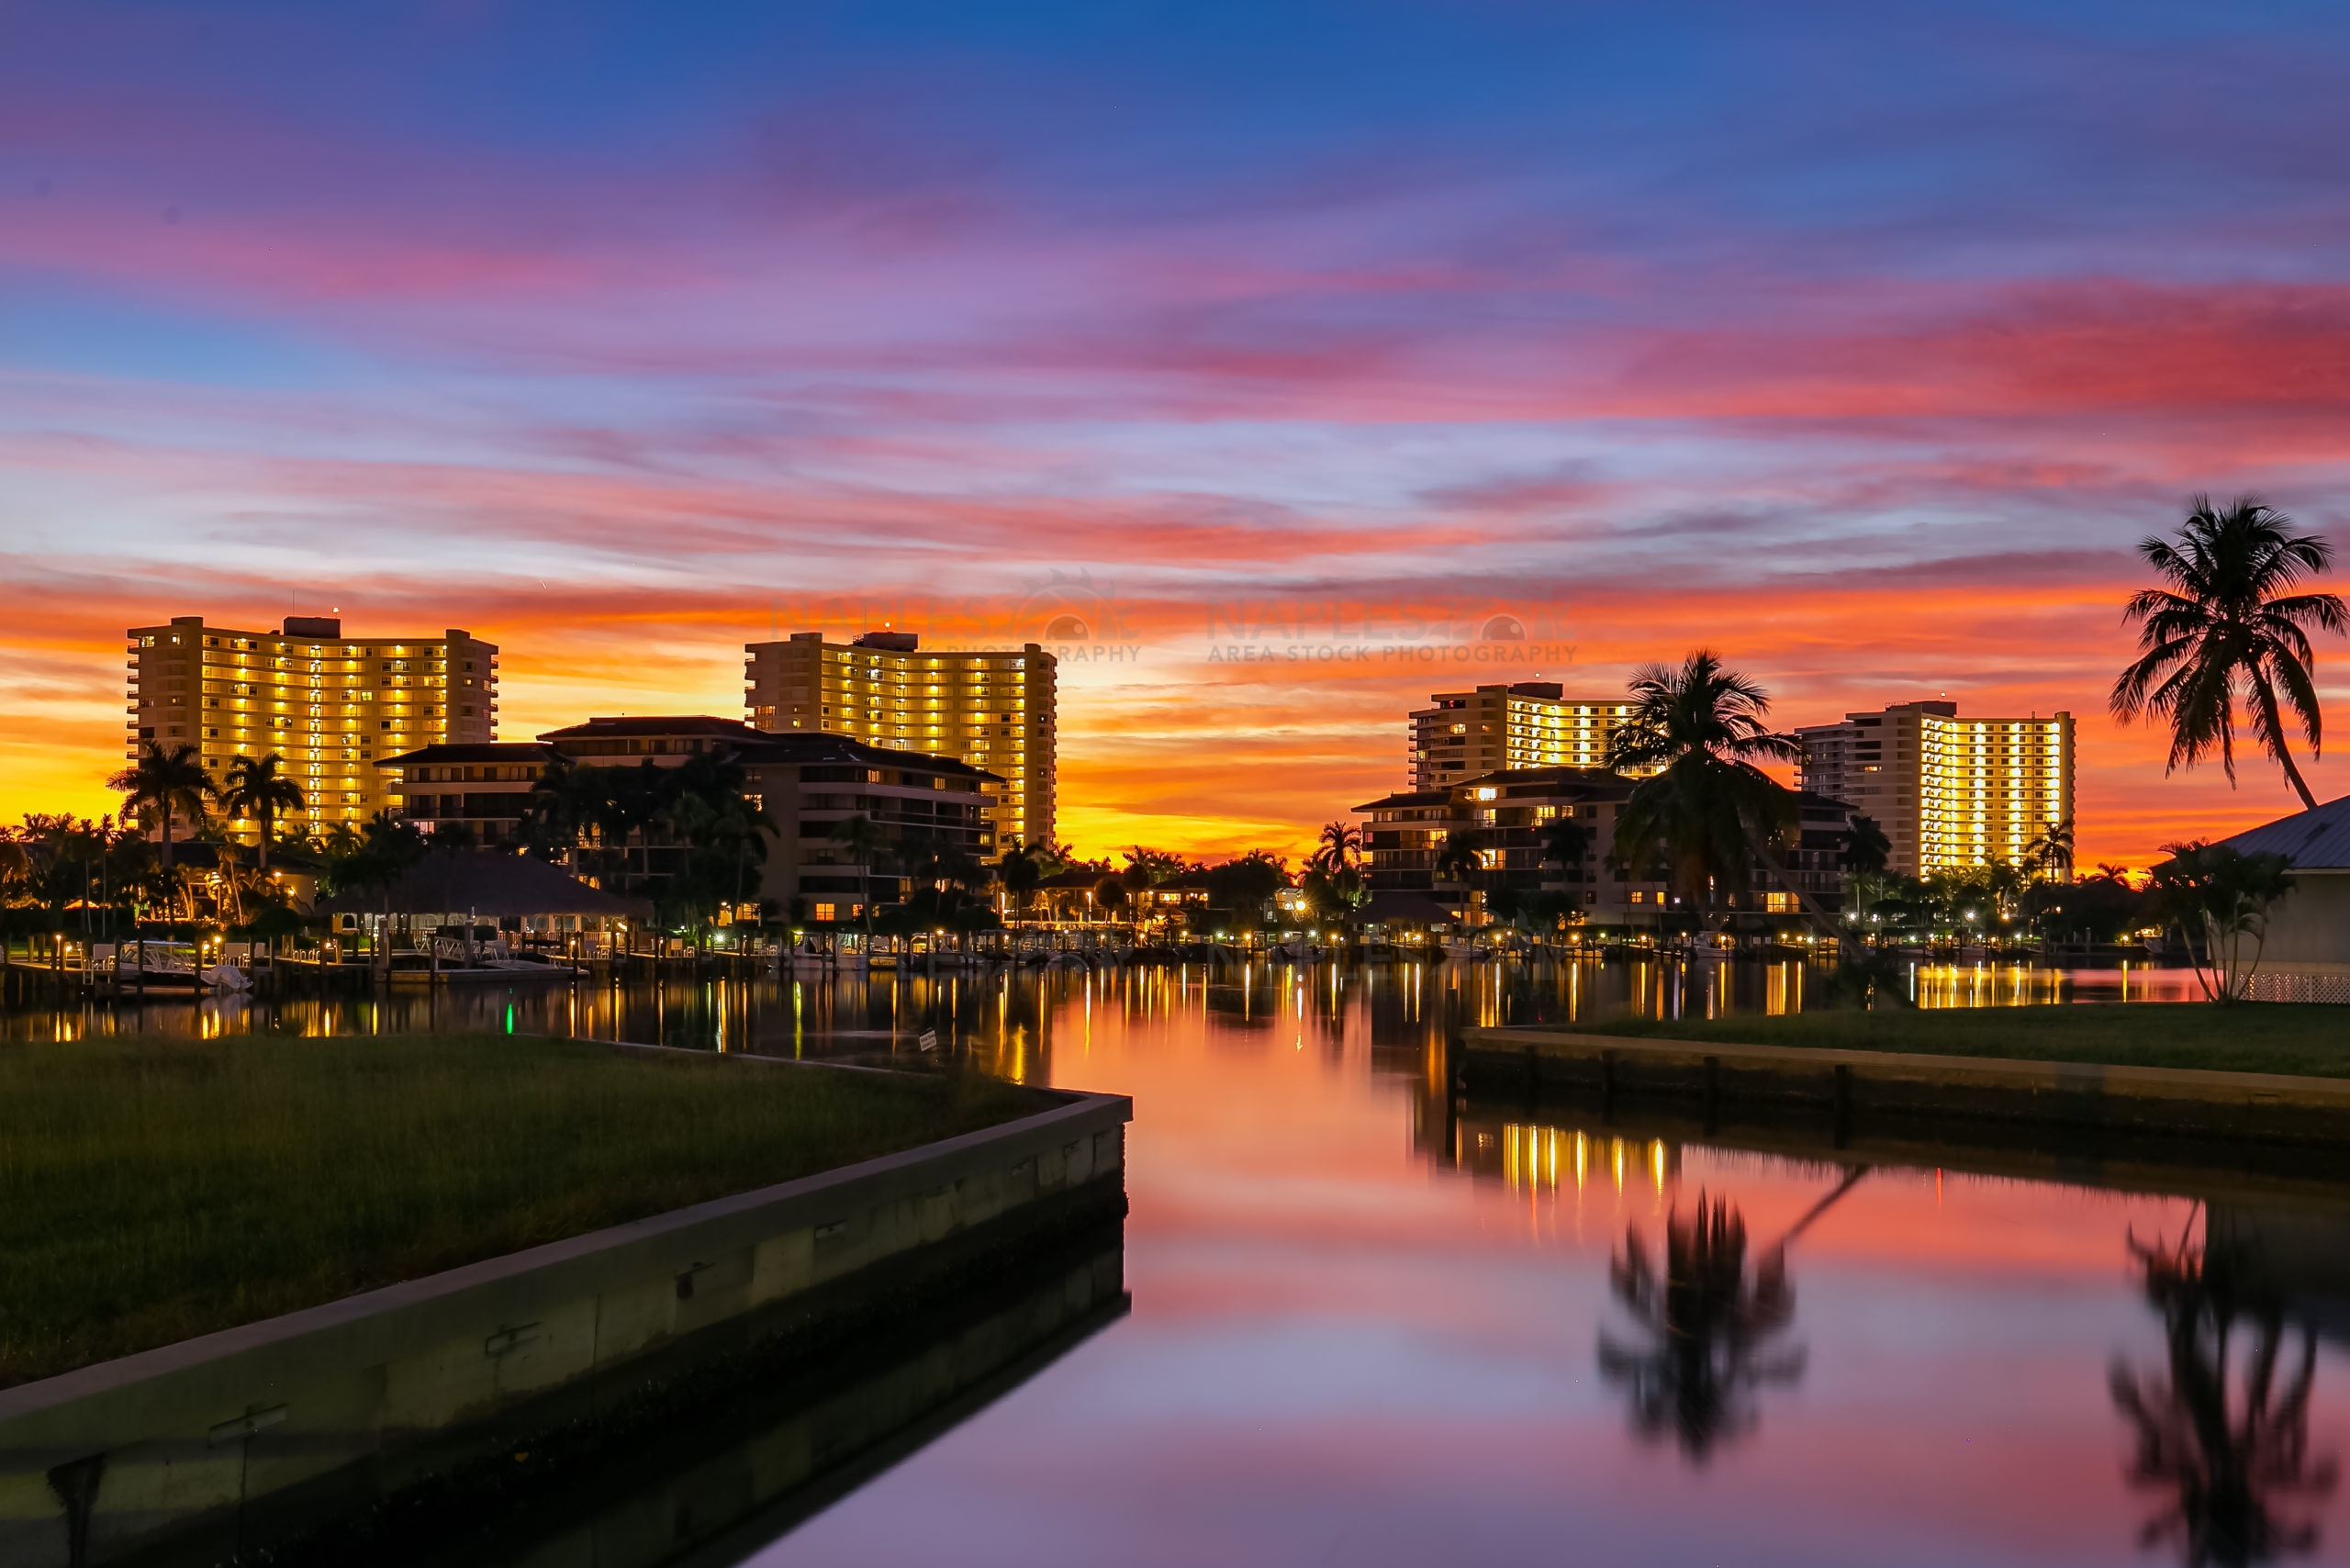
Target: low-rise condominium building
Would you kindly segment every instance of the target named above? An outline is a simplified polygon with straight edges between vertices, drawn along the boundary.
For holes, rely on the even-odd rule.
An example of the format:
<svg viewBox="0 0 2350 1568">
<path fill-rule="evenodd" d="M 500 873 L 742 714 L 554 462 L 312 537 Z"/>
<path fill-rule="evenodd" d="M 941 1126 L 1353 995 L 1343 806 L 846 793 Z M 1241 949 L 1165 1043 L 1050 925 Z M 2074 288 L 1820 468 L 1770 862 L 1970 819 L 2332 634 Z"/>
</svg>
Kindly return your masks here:
<svg viewBox="0 0 2350 1568">
<path fill-rule="evenodd" d="M 1585 924 L 1641 928 L 1694 913 L 1671 886 L 1662 855 L 1627 864 L 1614 856 L 1616 823 L 1637 781 L 1606 770 L 1546 767 L 1501 770 L 1449 785 L 1401 792 L 1353 808 L 1362 817 L 1371 915 L 1376 919 L 1382 902 L 1423 904 L 1431 901 L 1463 924 L 1480 924 L 1494 891 L 1563 893 Z M 1807 793 L 1797 795 L 1796 835 L 1775 857 L 1776 867 L 1756 859 L 1746 891 L 1724 895 L 1720 909 L 1764 916 L 1796 916 L 1801 891 L 1823 913 L 1841 907 L 1842 857 L 1848 848 L 1852 810 L 1843 802 Z M 1581 853 L 1562 859 L 1551 848 L 1552 834 L 1562 818 L 1583 828 Z M 1457 835 L 1474 859 L 1467 868 L 1443 866 L 1448 841 Z"/>
<path fill-rule="evenodd" d="M 866 903 L 896 903 L 904 894 L 908 849 L 933 844 L 983 861 L 996 854 L 996 839 L 986 812 L 996 776 L 949 758 L 874 746 L 849 737 L 818 732 L 770 734 L 733 720 L 693 715 L 600 718 L 543 734 L 536 743 L 477 746 L 433 746 L 382 760 L 386 787 L 406 817 L 430 833 L 460 822 L 483 844 L 519 844 L 537 781 L 557 761 L 579 767 L 680 767 L 697 756 L 722 752 L 744 767 L 744 793 L 765 810 L 773 826 L 755 884 L 756 898 L 788 917 L 823 923 L 862 919 Z M 671 874 L 682 851 L 657 833 L 638 832 L 618 849 L 632 883 Z M 860 814 L 871 820 L 882 848 L 868 864 L 833 834 L 843 822 Z"/>
</svg>

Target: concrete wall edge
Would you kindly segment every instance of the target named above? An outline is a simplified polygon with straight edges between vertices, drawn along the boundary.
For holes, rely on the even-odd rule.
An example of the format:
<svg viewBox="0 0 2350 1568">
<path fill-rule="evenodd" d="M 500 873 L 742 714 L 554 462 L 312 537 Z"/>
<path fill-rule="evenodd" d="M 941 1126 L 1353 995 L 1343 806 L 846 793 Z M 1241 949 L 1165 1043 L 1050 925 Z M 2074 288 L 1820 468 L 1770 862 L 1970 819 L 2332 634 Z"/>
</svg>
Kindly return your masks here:
<svg viewBox="0 0 2350 1568">
<path fill-rule="evenodd" d="M 211 1368 L 230 1378 L 248 1359 L 316 1360 L 328 1366 L 398 1353 L 397 1345 L 364 1343 L 394 1322 L 400 1340 L 422 1345 L 478 1316 L 486 1298 L 510 1287 L 520 1299 L 565 1289 L 563 1275 L 576 1272 L 586 1282 L 634 1252 L 630 1267 L 657 1269 L 665 1253 L 689 1262 L 697 1253 L 738 1247 L 790 1223 L 777 1212 L 805 1208 L 811 1215 L 847 1204 L 871 1204 L 951 1182 L 962 1173 L 1122 1126 L 1133 1119 L 1130 1097 L 1080 1092 L 1068 1104 L 912 1148 L 574 1237 L 0 1390 L 0 1447 L 11 1447 L 51 1412 L 116 1397 L 136 1398 L 141 1386 Z"/>
</svg>

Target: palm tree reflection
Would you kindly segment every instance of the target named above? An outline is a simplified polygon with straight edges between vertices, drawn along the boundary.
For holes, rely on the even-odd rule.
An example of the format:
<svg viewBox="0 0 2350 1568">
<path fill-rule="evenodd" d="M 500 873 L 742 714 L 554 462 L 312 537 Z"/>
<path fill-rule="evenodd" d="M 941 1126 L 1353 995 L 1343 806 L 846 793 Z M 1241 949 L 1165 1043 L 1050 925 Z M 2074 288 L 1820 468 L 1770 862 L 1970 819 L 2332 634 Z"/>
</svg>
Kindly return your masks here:
<svg viewBox="0 0 2350 1568">
<path fill-rule="evenodd" d="M 1701 1191 L 1694 1219 L 1684 1219 L 1677 1206 L 1667 1215 L 1662 1271 L 1652 1261 L 1637 1226 L 1628 1230 L 1625 1252 L 1611 1263 L 1612 1288 L 1642 1330 L 1642 1343 L 1624 1344 L 1602 1331 L 1598 1358 L 1603 1375 L 1628 1389 L 1632 1428 L 1645 1440 L 1659 1441 L 1670 1433 L 1690 1462 L 1702 1464 L 1718 1446 L 1755 1425 L 1754 1390 L 1799 1379 L 1805 1365 L 1805 1350 L 1770 1346 L 1793 1322 L 1794 1298 L 1785 1275 L 1784 1244 L 1765 1252 L 1751 1279 L 1747 1269 L 1748 1238 L 1742 1215 L 1724 1199 L 1709 1204 Z"/>
<path fill-rule="evenodd" d="M 2136 1372 L 2117 1356 L 2109 1374 L 2113 1401 L 2132 1425 L 2135 1448 L 2127 1478 L 2137 1488 L 2175 1494 L 2175 1500 L 2141 1529 L 2142 1546 L 2175 1539 L 2188 1568 L 2233 1568 L 2312 1551 L 2320 1535 L 2314 1519 L 2286 1516 L 2288 1506 L 2329 1496 L 2337 1478 L 2332 1455 L 2311 1460 L 2308 1437 L 2309 1405 L 2315 1366 L 2315 1336 L 2310 1326 L 2292 1328 L 2275 1293 L 2247 1289 L 2237 1270 L 2183 1235 L 2175 1249 L 2129 1240 L 2148 1300 L 2163 1316 L 2167 1354 L 2165 1367 Z M 2236 1376 L 2234 1334 L 2240 1324 L 2248 1329 L 2249 1344 Z"/>
</svg>

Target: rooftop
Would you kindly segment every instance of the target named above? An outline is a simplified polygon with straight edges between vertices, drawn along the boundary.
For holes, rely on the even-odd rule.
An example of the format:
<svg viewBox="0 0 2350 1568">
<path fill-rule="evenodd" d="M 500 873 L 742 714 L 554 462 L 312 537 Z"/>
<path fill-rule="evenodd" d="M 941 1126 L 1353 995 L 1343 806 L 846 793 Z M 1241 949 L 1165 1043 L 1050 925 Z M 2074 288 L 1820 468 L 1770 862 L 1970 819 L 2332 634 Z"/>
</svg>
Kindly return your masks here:
<svg viewBox="0 0 2350 1568">
<path fill-rule="evenodd" d="M 717 736 L 754 743 L 774 738 L 741 721 L 706 715 L 592 717 L 584 723 L 540 734 L 539 740 L 551 743 L 569 739 L 639 737 Z"/>
<path fill-rule="evenodd" d="M 1627 793 L 1638 781 L 1606 769 L 1550 766 L 1539 767 L 1494 770 L 1430 789 L 1403 791 L 1352 808 L 1355 812 L 1417 806 L 1436 806 L 1456 801 L 1474 801 L 1473 790 L 1485 787 L 1497 790 L 1496 800 L 1523 801 L 1542 796 L 1572 793 L 1580 798 Z"/>
<path fill-rule="evenodd" d="M 2315 870 L 2350 868 L 2350 795 L 2242 833 L 2221 842 L 2244 853 L 2279 853 L 2288 856 L 2295 868 Z"/>
<path fill-rule="evenodd" d="M 445 913 L 469 912 L 476 917 L 551 915 L 565 914 L 649 919 L 652 906 L 646 900 L 621 897 L 592 888 L 554 867 L 526 856 L 489 851 L 431 851 L 386 890 L 370 888 L 334 895 L 319 902 L 319 913 Z"/>
<path fill-rule="evenodd" d="M 446 764 L 532 762 L 547 760 L 555 754 L 553 746 L 538 742 L 474 744 L 437 744 L 400 755 L 377 759 L 377 767 Z"/>
<path fill-rule="evenodd" d="M 539 739 L 555 750 L 591 741 L 682 739 L 722 742 L 746 764 L 784 766 L 835 764 L 915 771 L 1002 783 L 1002 777 L 951 757 L 877 746 L 849 736 L 821 731 L 765 732 L 742 722 L 705 715 L 663 716 L 593 718 L 582 724 L 543 733 Z"/>
<path fill-rule="evenodd" d="M 947 756 L 880 747 L 846 736 L 821 731 L 770 733 L 755 732 L 755 745 L 744 746 L 744 758 L 746 762 L 788 765 L 842 763 L 913 770 L 1003 783 L 1002 777 Z"/>
</svg>

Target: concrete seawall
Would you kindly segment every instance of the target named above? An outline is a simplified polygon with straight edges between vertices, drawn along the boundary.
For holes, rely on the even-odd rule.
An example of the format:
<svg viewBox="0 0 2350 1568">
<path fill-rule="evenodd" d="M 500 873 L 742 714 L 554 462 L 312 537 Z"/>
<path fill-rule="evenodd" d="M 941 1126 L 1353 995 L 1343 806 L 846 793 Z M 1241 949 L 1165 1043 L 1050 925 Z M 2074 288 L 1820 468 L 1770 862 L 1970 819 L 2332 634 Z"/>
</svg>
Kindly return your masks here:
<svg viewBox="0 0 2350 1568">
<path fill-rule="evenodd" d="M 1597 1097 L 1604 1106 L 1621 1096 L 1712 1104 L 1738 1102 L 1821 1106 L 1841 1115 L 1862 1111 L 1989 1119 L 2153 1135 L 2249 1137 L 2316 1144 L 2350 1141 L 2350 1080 L 1861 1050 L 1783 1047 L 1513 1027 L 1464 1030 L 1462 1076 L 1473 1092 L 1488 1095 L 1525 1089 L 1552 1089 Z"/>
<path fill-rule="evenodd" d="M 547 1431 L 624 1408 L 692 1368 L 760 1344 L 857 1321 L 878 1299 L 984 1273 L 989 1258 L 1123 1213 L 1125 1097 L 1083 1095 L 1035 1115 L 833 1171 L 693 1206 L 0 1392 L 0 1561 L 17 1568 L 73 1568 L 151 1556 L 252 1551 Z"/>
<path fill-rule="evenodd" d="M 925 1299 L 919 1309 L 882 1315 L 823 1354 L 769 1353 L 763 1370 L 747 1369 L 735 1358 L 680 1383 L 708 1384 L 617 1437 L 599 1427 L 586 1453 L 564 1452 L 565 1443 L 534 1443 L 526 1460 L 477 1467 L 462 1492 L 436 1486 L 431 1497 L 342 1521 L 279 1555 L 281 1568 L 502 1568 L 592 1564 L 594 1568 L 730 1568 L 995 1402 L 1129 1310 L 1123 1277 L 1123 1226 L 1113 1223 L 975 1293 L 958 1290 Z"/>
</svg>

